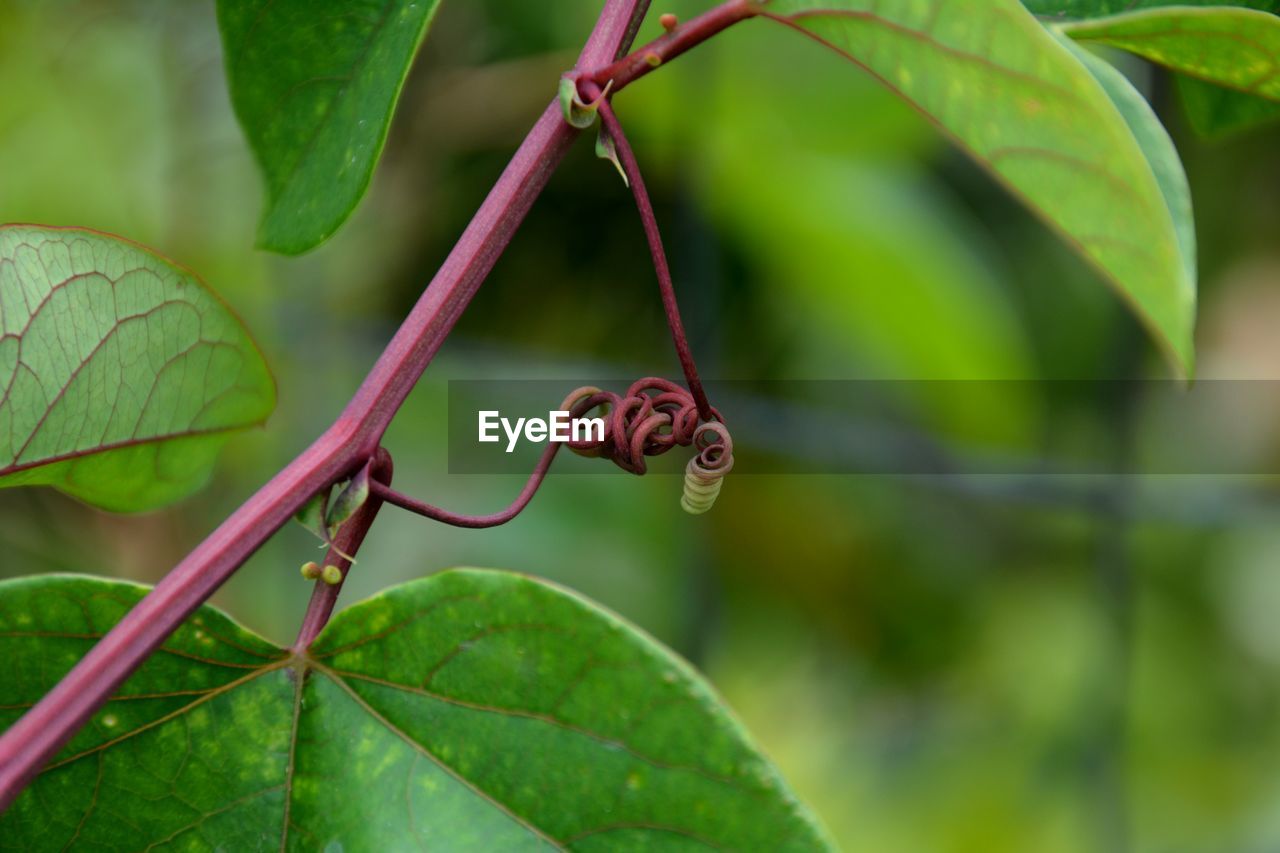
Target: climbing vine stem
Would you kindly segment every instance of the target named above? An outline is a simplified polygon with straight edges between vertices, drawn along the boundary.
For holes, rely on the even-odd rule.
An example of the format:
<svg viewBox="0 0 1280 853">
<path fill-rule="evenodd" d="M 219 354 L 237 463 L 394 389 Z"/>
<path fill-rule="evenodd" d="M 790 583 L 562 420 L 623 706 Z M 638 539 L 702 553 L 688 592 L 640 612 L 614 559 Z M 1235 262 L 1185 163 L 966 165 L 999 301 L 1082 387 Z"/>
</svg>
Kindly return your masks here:
<svg viewBox="0 0 1280 853">
<path fill-rule="evenodd" d="M 314 494 L 357 472 L 376 456 L 385 430 L 503 251 L 580 131 L 564 123 L 558 103 L 551 103 L 536 122 L 425 291 L 336 422 L 211 533 L 87 653 L 50 692 L 0 736 L 0 810 L 6 808 L 36 774 L 144 660 Z M 580 54 L 574 75 L 584 79 L 615 78 L 614 92 L 653 69 L 642 56 L 625 55 L 648 5 L 647 0 L 607 0 Z M 752 4 L 732 0 L 664 36 L 650 51 L 670 58 L 749 14 Z M 316 591 L 304 631 L 320 630 L 335 602 L 340 583 L 327 592 Z"/>
<path fill-rule="evenodd" d="M 383 502 L 374 487 L 391 483 L 393 468 L 390 454 L 381 447 L 368 463 L 371 489 L 368 498 L 343 525 L 325 557 L 324 567 L 335 566 L 341 574 L 337 583 L 316 582 L 294 646 L 294 652 L 302 652 L 313 642 L 330 618 L 353 563 L 351 556 L 357 552 L 374 521 Z"/>
</svg>

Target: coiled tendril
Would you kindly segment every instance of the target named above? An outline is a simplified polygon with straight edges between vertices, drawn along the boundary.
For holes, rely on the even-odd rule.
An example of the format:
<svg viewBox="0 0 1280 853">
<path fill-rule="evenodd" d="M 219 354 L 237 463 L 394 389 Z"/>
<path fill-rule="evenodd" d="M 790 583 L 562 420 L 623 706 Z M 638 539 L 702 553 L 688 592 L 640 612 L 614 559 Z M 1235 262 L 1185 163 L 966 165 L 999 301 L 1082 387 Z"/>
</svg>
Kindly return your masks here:
<svg viewBox="0 0 1280 853">
<path fill-rule="evenodd" d="M 370 494 L 380 500 L 429 518 L 459 527 L 482 528 L 505 524 L 525 508 L 544 479 L 557 452 L 564 446 L 583 456 L 608 458 L 625 470 L 641 475 L 647 471 L 646 456 L 658 456 L 678 446 L 694 446 L 698 451 L 687 467 L 681 506 L 694 515 L 706 512 L 715 501 L 723 478 L 733 467 L 732 439 L 717 410 L 707 406 L 714 420 L 701 422 L 697 405 L 692 393 L 668 380 L 652 377 L 635 381 L 623 396 L 594 387 L 583 387 L 571 392 L 559 408 L 576 420 L 599 408 L 606 426 L 602 438 L 589 438 L 549 443 L 517 498 L 506 509 L 487 515 L 466 515 L 446 510 L 399 493 L 377 479 L 370 480 Z"/>
<path fill-rule="evenodd" d="M 659 456 L 678 446 L 694 446 L 698 452 L 687 464 L 681 506 L 692 514 L 701 514 L 710 509 L 719 494 L 723 479 L 733 467 L 732 439 L 717 409 L 710 408 L 714 420 L 701 423 L 696 401 L 690 392 L 675 383 L 656 377 L 647 377 L 632 384 L 623 396 L 591 386 L 575 389 L 562 403 L 561 410 L 569 411 L 572 418 L 580 418 L 600 407 L 605 424 L 603 439 L 574 439 L 566 445 L 578 455 L 607 458 L 625 470 L 640 475 L 647 471 L 646 456 Z"/>
<path fill-rule="evenodd" d="M 687 463 L 681 507 L 687 512 L 695 515 L 707 512 L 714 504 L 720 492 L 724 477 L 731 471 L 734 463 L 732 452 L 732 439 L 722 423 L 704 423 L 697 428 L 694 435 L 694 446 L 700 451 Z"/>
</svg>

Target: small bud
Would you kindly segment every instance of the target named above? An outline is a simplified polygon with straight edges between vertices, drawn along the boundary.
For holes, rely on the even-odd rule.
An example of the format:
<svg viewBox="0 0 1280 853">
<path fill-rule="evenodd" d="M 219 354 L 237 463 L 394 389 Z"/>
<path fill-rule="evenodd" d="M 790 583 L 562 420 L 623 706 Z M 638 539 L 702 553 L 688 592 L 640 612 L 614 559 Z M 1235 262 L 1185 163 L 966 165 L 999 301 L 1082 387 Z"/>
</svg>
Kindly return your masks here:
<svg viewBox="0 0 1280 853">
<path fill-rule="evenodd" d="M 650 51 L 645 54 L 644 58 L 647 64 L 652 67 L 655 68 L 662 64 L 662 58 L 655 51 Z"/>
<path fill-rule="evenodd" d="M 678 25 L 678 19 L 676 15 L 671 13 L 665 13 L 660 16 L 659 23 L 666 32 L 671 33 Z"/>
<path fill-rule="evenodd" d="M 317 493 L 304 504 L 295 515 L 295 520 L 318 537 L 327 541 L 327 532 L 324 522 L 330 489 L 326 488 Z"/>
<path fill-rule="evenodd" d="M 320 576 L 323 581 L 329 585 L 336 585 L 342 581 L 343 577 L 342 571 L 338 566 L 330 564 L 324 567 Z"/>
<path fill-rule="evenodd" d="M 319 579 L 322 573 L 320 566 L 315 561 L 308 561 L 302 565 L 300 571 L 303 578 L 312 581 Z"/>
<path fill-rule="evenodd" d="M 614 165 L 626 186 L 630 186 L 628 177 L 618 157 L 614 140 L 602 126 L 596 139 L 595 152 L 597 157 L 609 161 Z"/>
<path fill-rule="evenodd" d="M 585 129 L 591 126 L 595 121 L 599 106 L 607 95 L 612 85 L 612 79 L 606 84 L 598 97 L 588 103 L 583 101 L 579 93 L 576 80 L 569 76 L 563 76 L 560 81 L 559 88 L 559 99 L 566 122 L 577 129 Z"/>
<path fill-rule="evenodd" d="M 338 495 L 326 513 L 325 523 L 331 537 L 336 535 L 337 529 L 351 517 L 368 499 L 370 488 L 370 464 L 366 464 L 349 482 Z"/>
</svg>

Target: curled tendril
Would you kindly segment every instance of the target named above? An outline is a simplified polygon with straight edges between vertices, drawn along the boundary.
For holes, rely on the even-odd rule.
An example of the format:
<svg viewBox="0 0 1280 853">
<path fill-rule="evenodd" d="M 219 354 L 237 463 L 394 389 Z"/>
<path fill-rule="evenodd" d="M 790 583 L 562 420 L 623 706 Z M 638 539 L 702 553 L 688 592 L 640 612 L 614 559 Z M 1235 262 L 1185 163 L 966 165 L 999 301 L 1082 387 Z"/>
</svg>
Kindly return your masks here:
<svg viewBox="0 0 1280 853">
<path fill-rule="evenodd" d="M 602 439 L 576 439 L 548 444 L 521 492 L 506 509 L 487 515 L 464 515 L 434 506 L 400 493 L 375 478 L 370 481 L 370 494 L 380 500 L 443 523 L 466 528 L 487 528 L 507 523 L 526 507 L 544 479 L 557 452 L 564 446 L 583 456 L 607 458 L 631 473 L 642 474 L 647 470 L 645 456 L 658 456 L 678 446 L 694 446 L 697 452 L 687 468 L 682 507 L 696 515 L 709 509 L 720 489 L 720 482 L 733 466 L 732 439 L 718 411 L 708 406 L 714 420 L 701 422 L 695 396 L 677 384 L 664 379 L 651 377 L 634 382 L 623 396 L 589 386 L 577 389 L 566 397 L 559 410 L 569 412 L 572 418 L 581 418 L 599 408 L 606 425 Z"/>
<path fill-rule="evenodd" d="M 678 446 L 693 446 L 697 452 L 687 464 L 681 506 L 690 514 L 703 514 L 711 508 L 719 494 L 725 477 L 733 467 L 732 438 L 718 411 L 710 409 L 714 420 L 701 422 L 696 401 L 689 391 L 665 379 L 650 377 L 635 382 L 623 396 L 589 386 L 574 390 L 562 403 L 561 409 L 579 418 L 596 409 L 601 409 L 605 427 L 602 439 L 574 439 L 566 443 L 578 455 L 608 458 L 624 470 L 643 475 L 647 469 L 646 456 L 659 456 Z"/>
<path fill-rule="evenodd" d="M 715 419 L 699 426 L 700 420 L 697 404 L 689 391 L 673 382 L 658 377 L 648 377 L 636 381 L 621 395 L 589 386 L 577 389 L 567 396 L 560 409 L 578 419 L 599 408 L 605 423 L 603 439 L 573 439 L 565 444 L 578 455 L 608 458 L 626 471 L 640 475 L 647 471 L 646 457 L 662 455 L 674 448 L 694 445 L 698 434 L 717 436 L 717 441 L 699 448 L 699 458 L 706 455 L 708 460 L 724 457 L 731 461 L 731 442 L 719 412 L 713 408 L 710 412 Z M 707 464 L 707 470 L 717 470 L 714 465 Z"/>
<path fill-rule="evenodd" d="M 732 469 L 734 462 L 732 451 L 732 439 L 722 423 L 709 423 L 701 424 L 695 431 L 693 443 L 698 452 L 687 464 L 681 506 L 685 511 L 695 515 L 707 512 L 714 504 L 720 492 L 724 478 Z"/>
</svg>

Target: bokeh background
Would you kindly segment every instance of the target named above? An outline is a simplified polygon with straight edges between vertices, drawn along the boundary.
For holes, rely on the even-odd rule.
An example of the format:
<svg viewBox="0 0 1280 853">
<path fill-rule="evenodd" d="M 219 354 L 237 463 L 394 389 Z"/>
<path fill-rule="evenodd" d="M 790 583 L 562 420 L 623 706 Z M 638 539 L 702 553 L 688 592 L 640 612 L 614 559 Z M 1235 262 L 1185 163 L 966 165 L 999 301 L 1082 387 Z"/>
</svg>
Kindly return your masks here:
<svg viewBox="0 0 1280 853">
<path fill-rule="evenodd" d="M 385 509 L 347 587 L 346 602 L 456 564 L 517 569 L 569 584 L 638 623 L 701 667 L 847 850 L 879 851 L 1259 851 L 1280 849 L 1280 507 L 1259 478 L 751 476 L 736 472 L 710 516 L 684 515 L 675 476 L 553 476 L 523 516 L 497 531 L 458 531 Z M 228 104 L 212 4 L 135 0 L 0 0 L 0 220 L 92 226 L 148 244 L 196 270 L 237 309 L 261 344 L 278 379 L 281 405 L 267 427 L 232 440 L 208 490 L 163 513 L 109 517 L 46 490 L 0 492 L 0 576 L 75 570 L 153 582 L 334 418 L 444 256 L 567 68 L 598 10 L 598 0 L 445 2 L 408 84 L 371 191 L 351 221 L 324 248 L 294 260 L 253 251 L 261 195 L 256 171 Z M 918 116 L 848 64 L 789 33 L 750 21 L 636 85 L 616 101 L 654 190 L 695 351 L 707 376 L 729 379 L 1119 379 L 1170 376 L 1153 347 L 1107 286 Z M 387 436 L 402 490 L 466 512 L 505 506 L 524 478 L 447 474 L 446 380 L 678 375 L 630 195 L 584 140 L 566 162 Z M 1189 170 L 1201 245 L 1200 379 L 1277 379 L 1280 352 L 1280 130 L 1273 127 L 1210 142 L 1191 135 L 1163 75 L 1137 63 L 1124 66 L 1167 122 Z M 975 382 L 974 393 L 925 401 L 940 432 L 963 438 L 976 411 L 984 434 L 1010 453 L 1040 453 L 1085 437 L 1112 450 L 1117 471 L 1168 423 L 1142 398 L 1104 381 L 1071 384 Z M 316 553 L 307 532 L 292 526 L 275 537 L 215 599 L 238 619 L 277 642 L 292 639 L 309 592 L 296 567 Z M 1254 406 L 1198 426 L 1266 469 L 1279 449 L 1275 407 Z M 788 451 L 820 460 L 831 424 Z M 708 4 L 676 2 L 658 9 L 691 15 Z"/>
</svg>

